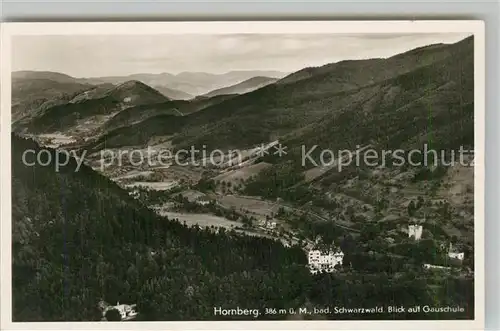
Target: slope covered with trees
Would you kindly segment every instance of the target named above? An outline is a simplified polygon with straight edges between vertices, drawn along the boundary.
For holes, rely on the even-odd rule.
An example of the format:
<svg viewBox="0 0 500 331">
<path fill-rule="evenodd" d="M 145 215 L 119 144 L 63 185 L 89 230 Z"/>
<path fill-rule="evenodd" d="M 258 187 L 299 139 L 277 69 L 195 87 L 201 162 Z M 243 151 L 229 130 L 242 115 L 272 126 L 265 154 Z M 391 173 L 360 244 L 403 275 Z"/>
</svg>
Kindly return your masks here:
<svg viewBox="0 0 500 331">
<path fill-rule="evenodd" d="M 75 96 L 93 87 L 92 85 L 75 82 L 63 82 L 40 78 L 34 79 L 25 79 L 17 75 L 13 75 L 12 84 L 12 105 L 11 110 L 12 116 L 12 120 L 16 121 L 26 116 L 30 117 L 36 111 L 40 108 L 46 109 L 58 104 L 65 104 Z"/>
</svg>

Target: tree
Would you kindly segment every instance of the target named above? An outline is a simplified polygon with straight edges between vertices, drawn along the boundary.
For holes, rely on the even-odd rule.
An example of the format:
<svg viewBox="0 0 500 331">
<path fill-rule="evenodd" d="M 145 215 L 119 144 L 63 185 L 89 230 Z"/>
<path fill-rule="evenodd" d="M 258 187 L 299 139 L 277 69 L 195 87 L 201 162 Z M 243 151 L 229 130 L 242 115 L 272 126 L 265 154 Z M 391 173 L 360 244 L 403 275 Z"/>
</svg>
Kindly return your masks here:
<svg viewBox="0 0 500 331">
<path fill-rule="evenodd" d="M 425 201 L 424 200 L 422 196 L 418 196 L 416 208 L 417 209 L 421 208 L 424 204 Z"/>
<path fill-rule="evenodd" d="M 414 201 L 410 201 L 410 203 L 409 203 L 407 208 L 408 214 L 410 217 L 414 216 L 416 209 L 416 207 Z"/>
<path fill-rule="evenodd" d="M 118 309 L 112 308 L 114 309 L 110 309 L 106 312 L 105 317 L 107 321 L 120 321 L 122 320 L 121 315 Z"/>
</svg>

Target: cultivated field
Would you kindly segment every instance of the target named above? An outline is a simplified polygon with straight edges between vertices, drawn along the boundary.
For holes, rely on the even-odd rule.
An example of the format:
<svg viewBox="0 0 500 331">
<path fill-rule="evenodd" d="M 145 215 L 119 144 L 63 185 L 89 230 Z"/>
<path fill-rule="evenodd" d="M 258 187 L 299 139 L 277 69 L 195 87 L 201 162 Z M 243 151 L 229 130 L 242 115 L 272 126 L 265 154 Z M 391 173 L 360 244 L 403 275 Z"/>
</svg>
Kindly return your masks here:
<svg viewBox="0 0 500 331">
<path fill-rule="evenodd" d="M 233 221 L 231 221 L 225 218 L 213 215 L 205 214 L 182 213 L 167 211 L 161 209 L 157 209 L 157 211 L 160 215 L 165 216 L 172 220 L 176 219 L 180 222 L 185 222 L 189 225 L 198 225 L 202 227 L 210 226 L 230 228 L 237 227 L 241 226 L 243 224 Z"/>
<path fill-rule="evenodd" d="M 237 184 L 240 182 L 245 181 L 252 177 L 256 175 L 263 170 L 269 167 L 271 165 L 265 162 L 261 162 L 256 164 L 252 164 L 239 169 L 231 170 L 223 173 L 213 178 L 213 180 L 217 181 L 226 182 L 230 182 L 233 184 Z"/>
<path fill-rule="evenodd" d="M 275 203 L 250 197 L 237 196 L 233 195 L 227 195 L 225 196 L 219 196 L 217 200 L 219 204 L 227 208 L 234 208 L 237 210 L 243 210 L 249 212 L 253 214 L 258 218 L 263 218 L 277 212 L 279 208 L 279 204 Z"/>
</svg>

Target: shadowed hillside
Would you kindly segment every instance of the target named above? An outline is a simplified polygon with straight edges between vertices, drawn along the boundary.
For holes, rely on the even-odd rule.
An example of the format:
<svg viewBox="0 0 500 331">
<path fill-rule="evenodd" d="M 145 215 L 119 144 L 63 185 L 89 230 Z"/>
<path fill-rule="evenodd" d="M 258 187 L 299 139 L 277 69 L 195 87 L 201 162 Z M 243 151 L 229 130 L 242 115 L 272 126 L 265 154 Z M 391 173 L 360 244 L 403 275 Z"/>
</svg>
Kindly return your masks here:
<svg viewBox="0 0 500 331">
<path fill-rule="evenodd" d="M 182 91 L 169 88 L 161 86 L 153 86 L 154 88 L 160 92 L 165 96 L 170 99 L 175 100 L 188 100 L 193 98 L 193 95 L 190 94 Z"/>
<path fill-rule="evenodd" d="M 162 102 L 169 101 L 166 97 L 154 89 L 138 81 L 131 81 L 109 88 L 97 88 L 86 91 L 74 97 L 69 103 L 57 105 L 38 112 L 31 118 L 26 118 L 16 125 L 20 130 L 24 130 L 32 133 L 37 133 L 63 131 L 70 129 L 78 129 L 79 126 L 84 128 L 90 122 L 95 121 L 99 123 L 108 119 L 95 118 L 98 116 L 110 116 L 126 108 L 148 104 L 156 104 Z"/>
<path fill-rule="evenodd" d="M 51 75 L 39 75 L 37 79 L 31 77 L 28 73 L 22 72 L 13 73 L 12 82 L 12 98 L 11 103 L 12 121 L 14 122 L 26 116 L 32 116 L 34 112 L 40 109 L 46 109 L 58 104 L 65 104 L 76 95 L 93 87 L 91 84 L 83 84 L 75 81 L 71 81 L 69 75 L 66 80 L 53 80 L 45 77 L 55 78 Z M 56 79 L 59 77 L 54 73 Z M 60 75 L 65 78 L 67 76 Z"/>
</svg>

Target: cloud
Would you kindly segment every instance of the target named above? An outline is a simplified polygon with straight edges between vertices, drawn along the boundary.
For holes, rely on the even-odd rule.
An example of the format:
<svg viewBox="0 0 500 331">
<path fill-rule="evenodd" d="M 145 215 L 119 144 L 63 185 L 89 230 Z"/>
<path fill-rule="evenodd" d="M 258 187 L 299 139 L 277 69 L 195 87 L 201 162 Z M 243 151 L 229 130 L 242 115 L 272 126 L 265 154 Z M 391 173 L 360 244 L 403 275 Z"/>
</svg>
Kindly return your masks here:
<svg viewBox="0 0 500 331">
<path fill-rule="evenodd" d="M 78 77 L 121 75 L 144 72 L 156 73 L 165 72 L 176 73 L 186 71 L 224 72 L 235 70 L 250 70 L 254 69 L 277 70 L 289 72 L 309 66 L 316 66 L 341 60 L 386 57 L 418 47 L 435 43 L 452 43 L 467 37 L 467 34 L 448 34 L 322 34 L 246 34 L 200 35 L 181 34 L 130 36 L 16 36 L 13 41 L 13 70 L 46 70 L 66 73 Z"/>
</svg>

